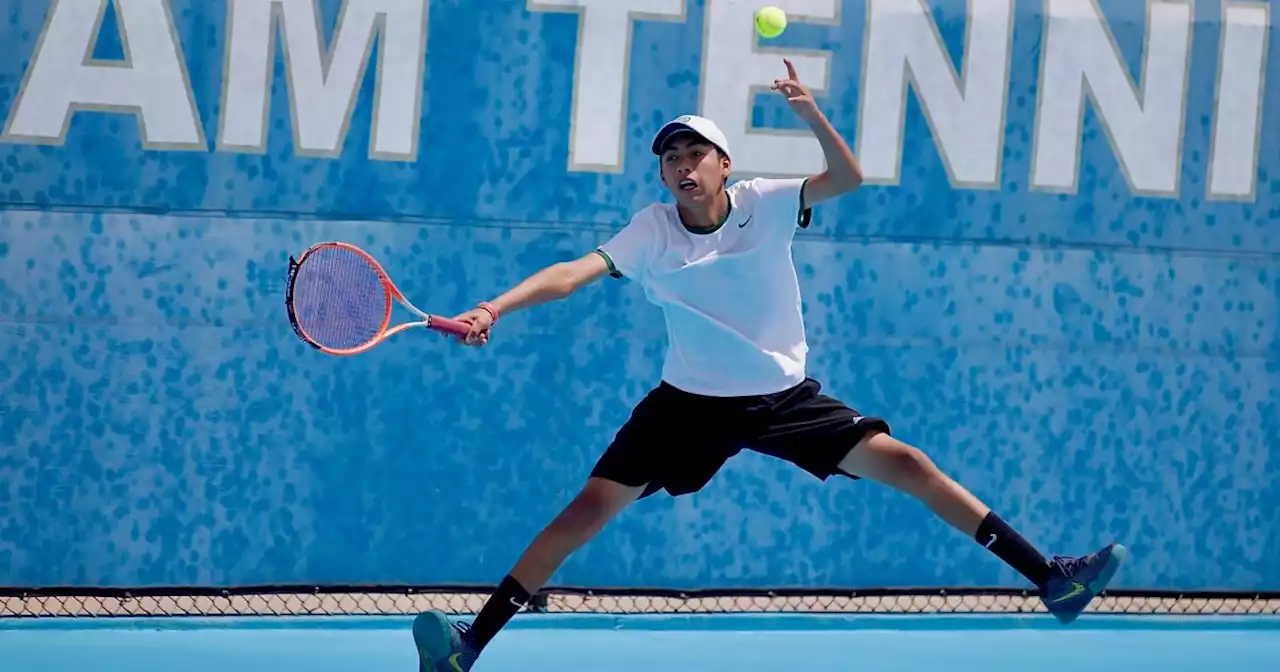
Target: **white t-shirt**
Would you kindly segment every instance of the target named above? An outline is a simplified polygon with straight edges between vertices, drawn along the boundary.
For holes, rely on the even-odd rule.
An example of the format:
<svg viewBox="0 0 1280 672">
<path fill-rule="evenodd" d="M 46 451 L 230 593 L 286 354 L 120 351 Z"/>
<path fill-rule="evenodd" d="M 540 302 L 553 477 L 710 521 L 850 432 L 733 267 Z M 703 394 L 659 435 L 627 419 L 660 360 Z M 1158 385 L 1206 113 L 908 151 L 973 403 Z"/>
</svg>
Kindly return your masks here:
<svg viewBox="0 0 1280 672">
<path fill-rule="evenodd" d="M 722 397 L 766 394 L 783 391 L 805 380 L 807 347 L 798 280 L 790 249 L 797 226 L 808 226 L 810 211 L 800 202 L 805 179 L 754 179 L 735 183 L 727 188 L 732 208 L 726 223 L 710 233 L 691 232 L 683 225 L 674 204 L 656 203 L 635 214 L 627 226 L 598 249 L 609 263 L 613 277 L 627 277 L 640 283 L 649 301 L 663 310 L 669 336 L 662 374 L 663 380 L 676 388 L 696 394 Z"/>
</svg>

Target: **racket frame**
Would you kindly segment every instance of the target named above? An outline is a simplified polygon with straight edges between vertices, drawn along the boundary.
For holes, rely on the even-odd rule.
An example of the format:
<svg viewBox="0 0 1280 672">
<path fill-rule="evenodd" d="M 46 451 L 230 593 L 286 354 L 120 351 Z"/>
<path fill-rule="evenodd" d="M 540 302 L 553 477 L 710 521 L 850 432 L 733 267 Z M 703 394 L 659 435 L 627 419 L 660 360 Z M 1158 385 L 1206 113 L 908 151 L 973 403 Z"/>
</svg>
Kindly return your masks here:
<svg viewBox="0 0 1280 672">
<path fill-rule="evenodd" d="M 285 301 L 288 318 L 295 334 L 304 342 L 323 353 L 336 356 L 349 356 L 366 352 L 391 336 L 410 329 L 424 327 L 437 332 L 458 337 L 466 336 L 471 326 L 463 322 L 428 313 L 420 309 L 407 299 L 391 279 L 383 267 L 372 255 L 355 245 L 339 241 L 323 241 L 313 245 L 296 258 L 291 255 L 289 259 Z M 366 342 L 351 348 L 331 348 L 323 346 L 310 337 L 300 323 L 295 308 L 294 298 L 297 275 L 309 256 L 321 249 L 330 247 L 338 247 L 358 255 L 374 270 L 384 288 L 385 302 L 383 318 L 375 335 Z M 390 327 L 393 299 L 420 319 Z"/>
</svg>

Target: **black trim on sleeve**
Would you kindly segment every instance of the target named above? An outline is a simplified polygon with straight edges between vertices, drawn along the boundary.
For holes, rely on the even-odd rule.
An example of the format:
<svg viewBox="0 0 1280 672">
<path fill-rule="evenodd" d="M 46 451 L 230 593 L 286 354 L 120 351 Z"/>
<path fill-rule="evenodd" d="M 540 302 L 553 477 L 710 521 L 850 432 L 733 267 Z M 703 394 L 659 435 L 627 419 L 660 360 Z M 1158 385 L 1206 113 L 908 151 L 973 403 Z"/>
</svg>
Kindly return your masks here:
<svg viewBox="0 0 1280 672">
<path fill-rule="evenodd" d="M 603 258 L 607 265 L 610 277 L 618 279 L 623 278 L 623 276 L 617 269 L 613 260 L 604 250 L 598 248 L 592 251 Z"/>
<path fill-rule="evenodd" d="M 797 225 L 802 229 L 807 228 L 811 224 L 812 218 L 812 209 L 805 206 L 805 190 L 811 178 L 806 178 L 801 186 L 798 206 Z"/>
</svg>

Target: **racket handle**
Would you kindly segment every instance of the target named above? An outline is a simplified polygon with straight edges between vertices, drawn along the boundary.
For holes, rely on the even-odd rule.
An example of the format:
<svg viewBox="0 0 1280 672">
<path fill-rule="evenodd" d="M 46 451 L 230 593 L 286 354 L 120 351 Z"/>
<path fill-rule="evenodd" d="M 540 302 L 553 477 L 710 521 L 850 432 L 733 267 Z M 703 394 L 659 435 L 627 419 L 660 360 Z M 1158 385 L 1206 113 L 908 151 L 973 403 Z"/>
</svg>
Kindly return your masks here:
<svg viewBox="0 0 1280 672">
<path fill-rule="evenodd" d="M 458 336 L 465 336 L 470 332 L 471 328 L 468 324 L 460 321 L 447 318 L 433 316 L 430 320 L 429 327 L 434 330 Z"/>
</svg>

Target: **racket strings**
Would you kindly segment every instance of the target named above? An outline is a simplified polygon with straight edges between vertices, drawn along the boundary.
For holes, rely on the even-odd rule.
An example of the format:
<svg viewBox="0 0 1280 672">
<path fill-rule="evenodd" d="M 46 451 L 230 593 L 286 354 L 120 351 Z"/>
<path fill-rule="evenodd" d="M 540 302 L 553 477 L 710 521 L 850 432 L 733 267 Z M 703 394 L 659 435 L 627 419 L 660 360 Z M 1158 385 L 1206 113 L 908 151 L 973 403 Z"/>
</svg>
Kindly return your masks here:
<svg viewBox="0 0 1280 672">
<path fill-rule="evenodd" d="M 297 271 L 293 299 L 297 322 L 307 337 L 322 347 L 341 350 L 359 347 L 378 336 L 388 316 L 388 293 L 380 275 L 359 253 L 340 247 L 333 246 L 316 249 L 304 259 Z"/>
</svg>

